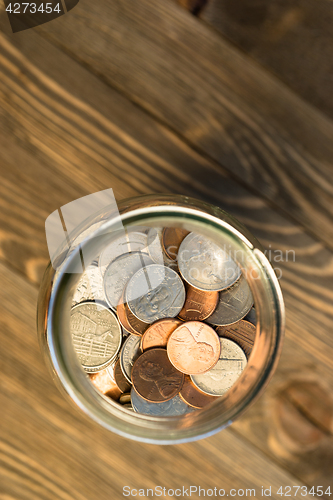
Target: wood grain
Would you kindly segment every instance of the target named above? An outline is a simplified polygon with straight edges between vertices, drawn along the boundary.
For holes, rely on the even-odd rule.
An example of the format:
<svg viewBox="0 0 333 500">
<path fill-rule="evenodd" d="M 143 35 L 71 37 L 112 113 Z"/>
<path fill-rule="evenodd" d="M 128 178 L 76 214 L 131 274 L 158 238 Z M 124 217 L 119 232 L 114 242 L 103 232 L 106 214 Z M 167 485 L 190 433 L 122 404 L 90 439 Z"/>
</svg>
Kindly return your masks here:
<svg viewBox="0 0 333 500">
<path fill-rule="evenodd" d="M 127 485 L 133 488 L 153 488 L 158 485 L 169 488 L 189 488 L 192 484 L 205 488 L 254 488 L 259 492 L 262 485 L 272 485 L 274 491 L 281 485 L 295 485 L 299 482 L 278 466 L 269 461 L 259 450 L 245 442 L 229 430 L 200 442 L 175 446 L 156 446 L 137 443 L 124 439 L 103 429 L 69 404 L 56 389 L 50 376 L 42 362 L 35 331 L 35 309 L 37 297 L 37 289 L 0 263 L 0 301 L 2 308 L 0 319 L 0 335 L 2 348 L 0 353 L 1 375 L 0 405 L 3 410 L 0 431 L 0 498 L 52 500 L 88 500 L 102 498 L 123 498 L 122 493 L 123 486 Z M 240 458 L 244 469 L 240 475 L 238 462 Z"/>
<path fill-rule="evenodd" d="M 332 118 L 333 114 L 332 86 L 333 70 L 332 61 L 333 27 L 333 3 L 329 0 L 277 0 L 273 1 L 263 0 L 209 0 L 200 13 L 200 17 L 258 61 L 271 70 L 283 81 L 298 94 Z"/>
<path fill-rule="evenodd" d="M 333 249 L 332 202 L 332 189 L 333 126 L 331 122 L 270 75 L 199 20 L 174 3 L 161 0 L 145 0 L 128 3 L 117 0 L 110 2 L 103 0 L 97 3 L 82 0 L 76 8 L 59 22 L 48 23 L 36 30 L 84 65 L 110 85 L 115 87 L 186 140 L 195 148 L 225 167 L 240 182 L 306 227 L 308 231 Z"/>
<path fill-rule="evenodd" d="M 1 173 L 6 183 L 0 192 L 3 205 L 0 216 L 2 260 L 37 284 L 47 256 L 44 234 L 44 220 L 49 213 L 68 201 L 97 190 L 112 187 L 118 198 L 142 193 L 166 191 L 191 195 L 219 205 L 243 221 L 268 249 L 296 250 L 296 261 L 276 263 L 283 271 L 282 285 L 287 306 L 287 337 L 279 368 L 265 396 L 236 424 L 228 432 L 231 441 L 225 441 L 224 432 L 214 437 L 214 455 L 205 474 L 225 479 L 230 472 L 235 455 L 224 453 L 231 447 L 236 446 L 238 461 L 244 454 L 240 448 L 247 440 L 251 458 L 255 464 L 253 453 L 265 453 L 268 460 L 270 480 L 289 481 L 290 476 L 280 476 L 280 464 L 302 481 L 310 485 L 315 481 L 330 481 L 332 471 L 330 461 L 319 469 L 312 453 L 296 457 L 287 450 L 283 457 L 270 438 L 272 409 L 283 384 L 300 374 L 305 377 L 310 371 L 316 380 L 323 380 L 331 391 L 333 386 L 332 360 L 333 354 L 332 327 L 332 253 L 306 234 L 302 228 L 290 222 L 272 209 L 267 203 L 241 186 L 217 164 L 196 152 L 169 130 L 158 123 L 56 48 L 32 32 L 24 38 L 0 36 L 0 98 L 3 169 Z M 35 464 L 47 454 L 49 437 L 55 435 L 50 448 L 55 470 L 60 470 L 70 447 L 74 449 L 69 470 L 80 464 L 76 479 L 64 476 L 62 487 L 73 484 L 78 491 L 93 495 L 90 476 L 79 486 L 90 447 L 97 446 L 99 459 L 95 468 L 102 467 L 98 479 L 107 476 L 106 491 L 111 481 L 106 472 L 115 469 L 116 496 L 120 491 L 119 476 L 123 478 L 129 466 L 136 467 L 139 445 L 129 452 L 133 444 L 111 435 L 106 440 L 107 447 L 103 449 L 104 432 L 82 417 L 70 418 L 63 410 L 67 404 L 60 395 L 43 385 L 44 375 L 25 375 L 40 363 L 37 352 L 24 364 L 25 351 L 34 352 L 31 337 L 21 333 L 26 331 L 23 320 L 15 323 L 12 318 L 20 314 L 34 316 L 35 298 L 30 288 L 12 288 L 3 280 L 2 293 L 9 296 L 1 302 L 3 323 L 1 329 L 6 339 L 3 361 L 9 374 L 13 373 L 13 366 L 17 366 L 17 377 L 25 384 L 23 391 L 30 413 L 29 435 L 17 435 L 14 447 L 26 454 L 32 447 Z M 201 461 L 194 462 L 189 453 L 198 453 L 191 447 L 170 447 L 170 454 L 162 457 L 163 468 L 155 459 L 155 446 L 150 453 L 143 447 L 145 460 L 139 468 L 143 484 L 147 484 L 149 472 L 161 480 L 165 466 L 171 478 L 174 463 L 185 462 L 185 470 L 176 474 L 179 481 L 194 476 L 193 471 Z M 3 378 L 8 386 L 5 407 L 9 412 L 4 431 L 9 435 L 13 419 L 18 418 L 18 428 L 29 415 L 26 411 L 15 417 L 21 410 L 12 393 L 18 396 L 19 384 L 10 382 L 10 374 Z M 247 450 L 240 476 L 264 479 L 267 470 L 260 465 L 260 473 L 247 465 Z M 48 398 L 60 405 L 61 411 L 44 409 L 50 403 Z M 112 450 L 112 442 L 116 448 L 114 465 L 105 449 Z M 325 447 L 327 457 L 332 446 L 327 437 Z M 69 444 L 64 454 L 58 454 L 59 446 Z M 12 336 L 14 344 L 24 342 L 23 348 L 12 349 Z M 31 446 L 30 432 L 39 439 Z M 87 446 L 80 435 L 89 436 Z M 235 484 L 232 475 L 225 484 Z M 36 387 L 41 395 L 28 392 Z M 77 418 L 87 423 L 74 425 Z M 322 457 L 322 443 L 316 453 Z M 22 287 L 25 279 L 16 277 Z M 208 446 L 204 440 L 200 453 Z M 21 439 L 24 444 L 23 451 L 19 444 Z M 221 476 L 220 461 L 223 465 Z"/>
</svg>

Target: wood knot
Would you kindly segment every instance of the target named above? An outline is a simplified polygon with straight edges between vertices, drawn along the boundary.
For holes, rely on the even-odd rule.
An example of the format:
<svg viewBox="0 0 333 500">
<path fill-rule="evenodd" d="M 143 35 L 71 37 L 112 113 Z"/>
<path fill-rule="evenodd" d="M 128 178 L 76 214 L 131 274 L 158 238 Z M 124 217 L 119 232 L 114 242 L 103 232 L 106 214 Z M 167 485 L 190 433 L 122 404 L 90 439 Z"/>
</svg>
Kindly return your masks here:
<svg viewBox="0 0 333 500">
<path fill-rule="evenodd" d="M 324 438 L 333 434 L 333 399 L 329 392 L 319 382 L 313 381 L 294 381 L 283 390 L 278 396 L 276 400 L 276 411 L 275 418 L 277 437 L 280 443 L 290 451 L 297 453 L 301 453 L 316 448 Z"/>
</svg>

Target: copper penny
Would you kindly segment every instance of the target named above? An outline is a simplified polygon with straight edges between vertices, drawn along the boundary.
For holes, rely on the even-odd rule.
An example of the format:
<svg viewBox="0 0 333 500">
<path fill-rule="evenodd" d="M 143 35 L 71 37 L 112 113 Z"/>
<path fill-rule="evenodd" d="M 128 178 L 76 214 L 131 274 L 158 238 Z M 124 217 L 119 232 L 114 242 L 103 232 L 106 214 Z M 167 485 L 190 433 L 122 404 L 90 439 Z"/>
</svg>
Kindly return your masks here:
<svg viewBox="0 0 333 500">
<path fill-rule="evenodd" d="M 164 229 L 162 235 L 162 241 L 163 249 L 168 257 L 172 260 L 177 260 L 178 251 L 181 243 L 185 237 L 190 233 L 186 229 L 172 227 L 168 227 Z"/>
<path fill-rule="evenodd" d="M 197 321 L 189 321 L 176 328 L 169 338 L 167 345 L 167 353 L 172 364 L 180 371 L 186 374 L 191 375 L 203 373 L 209 370 L 216 364 L 219 359 L 221 347 L 219 337 L 212 327 L 204 323 Z"/>
<path fill-rule="evenodd" d="M 114 370 L 114 378 L 116 383 L 118 387 L 122 393 L 126 393 L 130 392 L 131 388 L 131 384 L 128 382 L 123 373 L 120 364 L 120 360 L 119 358 L 115 365 Z"/>
<path fill-rule="evenodd" d="M 134 335 L 138 335 L 134 329 L 131 326 L 128 321 L 128 319 L 126 313 L 125 303 L 121 300 L 117 307 L 117 313 L 118 319 L 121 325 L 127 332 L 132 334 Z"/>
<path fill-rule="evenodd" d="M 145 352 L 138 358 L 134 364 L 132 372 L 132 380 L 133 386 L 139 395 L 146 400 L 152 402 L 160 402 L 167 401 L 178 394 L 184 382 L 184 375 L 180 372 L 170 363 L 166 350 L 161 348 L 155 348 Z"/>
<path fill-rule="evenodd" d="M 254 344 L 256 333 L 256 328 L 253 324 L 245 320 L 241 320 L 229 326 L 221 326 L 217 327 L 216 332 L 220 337 L 227 338 L 235 342 L 242 348 L 245 353 L 247 358 L 249 358 Z"/>
<path fill-rule="evenodd" d="M 186 375 L 184 383 L 179 395 L 186 403 L 192 407 L 197 408 L 202 408 L 207 405 L 217 400 L 219 397 L 211 396 L 199 390 L 192 382 L 190 378 Z"/>
<path fill-rule="evenodd" d="M 187 284 L 186 289 L 186 299 L 183 308 L 179 313 L 178 317 L 185 321 L 197 320 L 201 321 L 205 319 L 211 315 L 214 311 L 217 305 L 219 299 L 219 295 L 218 291 L 205 291 L 197 289 Z"/>
<path fill-rule="evenodd" d="M 103 394 L 111 398 L 117 402 L 122 392 L 114 381 L 111 377 L 107 368 L 97 373 L 89 374 L 89 377 L 94 386 Z"/>
<path fill-rule="evenodd" d="M 182 321 L 178 320 L 174 318 L 166 318 L 157 321 L 150 326 L 145 332 L 142 337 L 141 342 L 141 350 L 144 351 L 151 348 L 156 347 L 166 347 L 168 338 L 175 329 L 182 324 Z"/>
</svg>

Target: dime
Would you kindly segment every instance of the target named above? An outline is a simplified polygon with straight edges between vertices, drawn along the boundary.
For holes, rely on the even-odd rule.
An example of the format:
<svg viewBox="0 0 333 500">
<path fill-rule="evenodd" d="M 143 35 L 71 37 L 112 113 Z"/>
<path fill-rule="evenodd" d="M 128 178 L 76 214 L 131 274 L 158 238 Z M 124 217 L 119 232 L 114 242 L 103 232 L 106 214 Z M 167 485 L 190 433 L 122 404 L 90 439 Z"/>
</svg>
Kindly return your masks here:
<svg viewBox="0 0 333 500">
<path fill-rule="evenodd" d="M 155 402 L 162 402 L 171 399 L 179 393 L 184 381 L 184 375 L 180 372 L 170 363 L 166 350 L 160 348 L 156 348 L 144 352 L 137 360 L 134 364 L 132 372 L 132 380 L 133 386 L 139 395 L 148 401 Z"/>
<path fill-rule="evenodd" d="M 220 292 L 217 306 L 214 312 L 207 320 L 207 322 L 213 325 L 218 325 L 220 326 L 232 324 L 242 319 L 250 310 L 253 304 L 253 297 L 249 286 L 243 274 L 242 274 L 237 282 L 227 289 Z"/>
<path fill-rule="evenodd" d="M 99 301 L 106 302 L 106 298 L 104 292 L 103 282 L 103 278 L 97 265 L 91 265 L 86 268 L 81 277 L 76 287 L 76 289 L 73 295 L 72 305 L 87 301 Z"/>
<path fill-rule="evenodd" d="M 168 228 L 164 228 L 162 236 L 162 242 L 164 250 L 167 256 L 172 260 L 177 260 L 178 253 L 180 245 L 184 239 L 190 232 L 186 230 L 181 228 L 170 227 L 166 227 Z"/>
<path fill-rule="evenodd" d="M 256 328 L 253 324 L 245 320 L 241 320 L 236 323 L 229 326 L 220 326 L 216 329 L 217 333 L 220 337 L 227 338 L 237 343 L 242 349 L 245 353 L 248 359 L 250 355 L 254 344 L 256 333 Z"/>
<path fill-rule="evenodd" d="M 201 290 L 210 291 L 218 291 L 229 287 L 239 278 L 241 271 L 235 261 L 228 256 L 226 252 L 211 240 L 205 237 L 195 233 L 190 233 L 183 241 L 180 246 L 178 256 L 178 263 L 180 272 L 183 278 L 191 285 Z"/>
<path fill-rule="evenodd" d="M 102 393 L 107 396 L 111 398 L 117 402 L 121 394 L 121 392 L 119 388 L 113 380 L 110 375 L 108 368 L 103 370 L 97 373 L 89 374 L 89 377 L 94 386 Z"/>
<path fill-rule="evenodd" d="M 155 416 L 174 416 L 183 415 L 193 410 L 193 408 L 189 407 L 180 397 L 179 395 L 174 396 L 173 398 L 167 401 L 159 403 L 154 403 L 144 400 L 132 387 L 131 394 L 131 398 L 132 404 L 134 411 L 143 414 Z"/>
<path fill-rule="evenodd" d="M 186 374 L 199 374 L 205 372 L 213 367 L 218 361 L 220 354 L 220 343 L 219 338 L 213 328 L 206 324 L 198 321 L 190 321 L 183 324 L 175 329 L 170 336 L 167 345 L 167 353 L 172 364 L 180 371 Z"/>
<path fill-rule="evenodd" d="M 198 389 L 191 381 L 190 377 L 186 376 L 183 386 L 179 394 L 182 399 L 189 405 L 194 408 L 200 409 L 217 400 L 218 398 L 207 394 Z"/>
<path fill-rule="evenodd" d="M 183 308 L 179 313 L 178 317 L 185 321 L 196 320 L 201 321 L 205 319 L 211 315 L 215 309 L 218 302 L 219 297 L 219 293 L 216 291 L 212 291 L 210 292 L 197 289 L 187 284 L 186 289 L 186 299 Z"/>
<path fill-rule="evenodd" d="M 74 349 L 83 368 L 88 372 L 94 372 L 99 371 L 111 364 L 118 351 L 119 351 L 122 339 L 121 329 L 115 314 L 105 306 L 91 302 L 84 302 L 73 306 L 71 314 L 70 326 Z"/>
<path fill-rule="evenodd" d="M 119 398 L 119 400 L 120 404 L 126 404 L 131 403 L 131 397 L 130 393 L 124 393 L 126 394 L 121 394 Z"/>
<path fill-rule="evenodd" d="M 125 377 L 121 369 L 120 363 L 120 359 L 119 358 L 116 364 L 115 363 L 114 372 L 114 378 L 115 382 L 119 389 L 122 393 L 130 392 L 131 388 L 131 385 Z"/>
<path fill-rule="evenodd" d="M 127 232 L 110 243 L 101 253 L 99 259 L 99 265 L 103 276 L 108 266 L 117 258 L 124 254 L 135 252 L 142 252 L 147 253 L 147 235 L 143 233 L 139 232 L 131 231 L 132 232 Z"/>
<path fill-rule="evenodd" d="M 244 351 L 240 348 L 238 344 L 228 339 L 221 338 L 221 355 L 216 365 L 210 370 L 205 373 L 198 375 L 191 375 L 191 379 L 197 388 L 210 395 L 215 396 L 221 396 L 227 392 L 234 384 L 242 373 L 247 363 L 247 360 Z"/>
<path fill-rule="evenodd" d="M 127 303 L 132 313 L 142 321 L 147 323 L 151 323 L 159 319 L 167 317 L 175 317 L 182 309 L 185 299 L 185 288 L 183 282 L 176 272 L 169 268 L 157 264 L 153 264 L 137 271 L 128 283 L 126 290 Z"/>
<path fill-rule="evenodd" d="M 120 355 L 120 365 L 123 373 L 128 382 L 131 383 L 131 375 L 133 366 L 135 361 L 137 360 L 141 353 L 140 346 L 140 337 L 132 335 L 130 335 L 125 341 L 122 348 Z"/>
<path fill-rule="evenodd" d="M 137 271 L 145 266 L 152 264 L 153 262 L 147 254 L 139 252 L 133 252 L 122 255 L 112 262 L 107 268 L 104 275 L 104 290 L 106 299 L 109 305 L 116 308 L 119 303 L 127 284 L 130 279 Z"/>
<path fill-rule="evenodd" d="M 157 321 L 150 326 L 145 332 L 142 337 L 141 342 L 141 350 L 144 351 L 153 347 L 165 347 L 166 349 L 168 339 L 171 334 L 176 328 L 182 324 L 182 321 L 178 320 L 174 318 L 166 318 Z"/>
<path fill-rule="evenodd" d="M 253 306 L 251 309 L 245 317 L 244 320 L 248 321 L 254 325 L 256 325 L 257 322 L 255 309 Z"/>
</svg>

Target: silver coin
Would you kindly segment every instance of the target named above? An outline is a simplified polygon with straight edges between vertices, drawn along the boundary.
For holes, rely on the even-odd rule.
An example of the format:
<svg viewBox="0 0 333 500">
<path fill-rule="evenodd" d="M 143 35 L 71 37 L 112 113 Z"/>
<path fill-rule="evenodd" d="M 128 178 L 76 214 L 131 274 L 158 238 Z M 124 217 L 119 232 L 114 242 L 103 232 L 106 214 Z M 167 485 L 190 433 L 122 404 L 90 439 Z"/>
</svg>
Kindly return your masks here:
<svg viewBox="0 0 333 500">
<path fill-rule="evenodd" d="M 142 321 L 148 323 L 152 323 L 161 318 L 177 316 L 181 310 L 185 301 L 185 288 L 183 282 L 176 272 L 167 267 L 156 264 L 153 264 L 139 270 L 130 280 L 126 288 L 126 296 L 128 305 L 132 313 Z"/>
<path fill-rule="evenodd" d="M 120 349 L 122 338 L 120 325 L 114 313 L 105 306 L 97 303 L 89 302 L 85 302 L 75 305 L 72 309 L 71 313 L 70 326 L 74 349 L 82 366 L 86 371 L 91 373 L 99 371 L 111 364 Z"/>
<path fill-rule="evenodd" d="M 132 369 L 135 361 L 137 360 L 141 353 L 140 347 L 140 343 L 141 337 L 134 335 L 129 335 L 125 341 L 121 351 L 120 358 L 120 366 L 123 373 L 128 382 L 132 384 L 131 377 Z"/>
<path fill-rule="evenodd" d="M 107 302 L 110 306 L 116 308 L 121 299 L 126 286 L 131 277 L 140 269 L 153 263 L 152 259 L 147 254 L 139 252 L 133 252 L 122 255 L 109 264 L 104 275 L 104 291 Z"/>
<path fill-rule="evenodd" d="M 178 263 L 180 272 L 183 278 L 191 285 L 201 290 L 210 291 L 218 291 L 229 287 L 239 278 L 241 271 L 239 267 L 233 259 L 220 247 L 211 240 L 205 237 L 195 233 L 189 233 L 181 243 L 178 254 Z"/>
<path fill-rule="evenodd" d="M 161 241 L 162 241 L 162 236 L 163 228 L 159 227 L 155 228 L 151 228 L 147 235 L 147 240 L 148 250 L 149 254 L 154 262 L 158 264 L 173 268 L 175 270 L 177 270 L 177 263 L 168 258 L 163 249 Z"/>
<path fill-rule="evenodd" d="M 191 375 L 191 379 L 198 389 L 212 396 L 221 396 L 229 390 L 237 380 L 245 368 L 247 363 L 247 359 L 243 350 L 234 342 L 228 339 L 220 338 L 221 348 L 221 352 L 220 357 L 216 365 L 208 371 L 199 375 Z"/>
<path fill-rule="evenodd" d="M 248 321 L 254 325 L 255 327 L 257 322 L 255 309 L 253 306 L 251 309 L 245 317 L 244 319 L 247 321 Z"/>
<path fill-rule="evenodd" d="M 253 297 L 249 286 L 243 274 L 242 274 L 236 283 L 227 289 L 220 292 L 219 295 L 219 301 L 213 314 L 206 319 L 207 322 L 213 325 L 223 326 L 232 324 L 244 318 L 253 306 Z"/>
<path fill-rule="evenodd" d="M 133 408 L 135 412 L 147 415 L 158 416 L 174 416 L 183 415 L 193 410 L 181 399 L 179 395 L 177 395 L 171 399 L 165 402 L 157 403 L 147 401 L 144 399 L 132 388 L 131 391 L 131 399 Z"/>
<path fill-rule="evenodd" d="M 82 275 L 78 283 L 75 291 L 73 295 L 72 305 L 87 301 L 99 301 L 106 302 L 103 284 L 103 278 L 100 272 L 98 265 L 89 265 L 86 269 Z"/>
<path fill-rule="evenodd" d="M 147 248 L 147 235 L 143 233 L 139 232 L 132 231 L 128 232 L 128 230 L 126 233 L 116 239 L 101 252 L 99 259 L 99 265 L 103 276 L 106 271 L 107 267 L 117 258 L 124 254 L 135 252 L 141 252 L 148 253 Z"/>
</svg>

